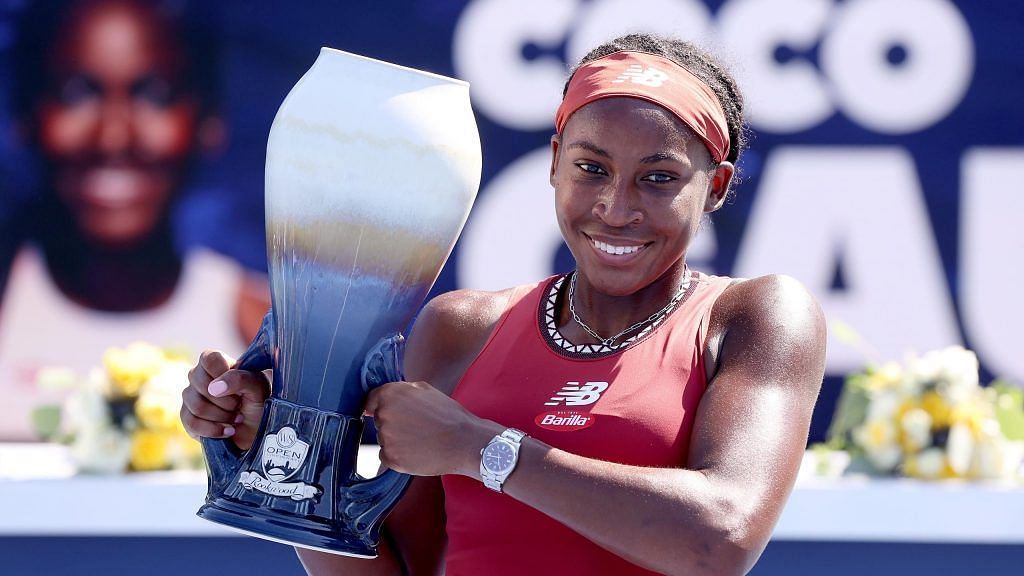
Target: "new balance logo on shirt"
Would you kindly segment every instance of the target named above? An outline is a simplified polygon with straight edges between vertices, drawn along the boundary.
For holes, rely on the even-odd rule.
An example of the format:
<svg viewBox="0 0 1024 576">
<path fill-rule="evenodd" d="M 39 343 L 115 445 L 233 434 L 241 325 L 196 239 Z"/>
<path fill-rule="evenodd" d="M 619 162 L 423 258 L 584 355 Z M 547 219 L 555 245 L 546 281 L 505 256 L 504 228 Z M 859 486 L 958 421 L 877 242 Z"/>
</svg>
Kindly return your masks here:
<svg viewBox="0 0 1024 576">
<path fill-rule="evenodd" d="M 632 64 L 611 83 L 619 83 L 629 82 L 654 87 L 659 87 L 669 78 L 668 74 L 656 68 L 650 67 L 645 68 L 639 64 Z"/>
<path fill-rule="evenodd" d="M 549 401 L 544 404 L 547 406 L 556 406 L 560 405 L 571 406 L 583 406 L 592 404 L 598 401 L 601 395 L 610 385 L 606 382 L 587 382 L 581 385 L 579 382 L 572 381 L 565 384 Z"/>
<path fill-rule="evenodd" d="M 590 427 L 595 423 L 597 416 L 589 413 L 590 408 L 580 410 L 569 407 L 589 406 L 595 404 L 609 387 L 609 383 L 589 381 L 581 384 L 577 381 L 570 381 L 560 388 L 544 405 L 557 407 L 556 409 L 544 412 L 536 416 L 534 422 L 538 427 L 557 432 L 568 432 L 586 429 Z"/>
</svg>

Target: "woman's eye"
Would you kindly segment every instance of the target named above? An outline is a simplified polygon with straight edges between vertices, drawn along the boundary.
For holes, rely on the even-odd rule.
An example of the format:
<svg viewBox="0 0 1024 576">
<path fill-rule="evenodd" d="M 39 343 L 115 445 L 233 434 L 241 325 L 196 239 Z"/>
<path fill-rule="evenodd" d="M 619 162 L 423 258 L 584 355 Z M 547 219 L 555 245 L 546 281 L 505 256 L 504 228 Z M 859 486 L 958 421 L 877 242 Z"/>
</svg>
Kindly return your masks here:
<svg viewBox="0 0 1024 576">
<path fill-rule="evenodd" d="M 655 183 L 667 183 L 676 180 L 676 178 L 667 174 L 655 173 L 644 177 L 643 180 Z"/>
<path fill-rule="evenodd" d="M 86 76 L 80 75 L 73 75 L 58 85 L 55 91 L 57 100 L 62 104 L 68 106 L 72 106 L 84 103 L 97 97 L 100 95 L 100 90 L 97 84 Z"/>
<path fill-rule="evenodd" d="M 585 162 L 580 162 L 576 164 L 579 168 L 585 172 L 592 174 L 603 174 L 605 173 L 603 169 L 597 165 Z"/>
<path fill-rule="evenodd" d="M 166 107 L 171 105 L 177 100 L 178 95 L 171 83 L 164 79 L 153 75 L 149 75 L 136 82 L 133 88 L 133 96 L 138 99 L 157 107 Z"/>
</svg>

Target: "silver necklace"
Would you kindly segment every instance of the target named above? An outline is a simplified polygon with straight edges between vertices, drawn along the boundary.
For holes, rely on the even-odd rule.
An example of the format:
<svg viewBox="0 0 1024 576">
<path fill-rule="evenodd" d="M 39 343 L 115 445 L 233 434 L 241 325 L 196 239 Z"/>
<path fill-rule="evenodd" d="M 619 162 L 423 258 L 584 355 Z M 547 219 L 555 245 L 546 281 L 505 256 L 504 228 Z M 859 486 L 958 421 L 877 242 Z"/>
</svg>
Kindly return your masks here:
<svg viewBox="0 0 1024 576">
<path fill-rule="evenodd" d="M 691 280 L 691 272 L 687 269 L 680 287 L 666 306 L 645 319 L 630 326 L 608 338 L 604 338 L 582 320 L 576 312 L 574 304 L 574 296 L 577 273 L 573 272 L 569 288 L 569 309 L 573 319 L 587 334 L 601 342 L 604 346 L 614 349 L 619 348 L 629 342 L 623 342 L 616 346 L 614 342 L 623 336 L 648 324 L 655 324 L 671 312 L 681 299 L 689 287 Z"/>
</svg>

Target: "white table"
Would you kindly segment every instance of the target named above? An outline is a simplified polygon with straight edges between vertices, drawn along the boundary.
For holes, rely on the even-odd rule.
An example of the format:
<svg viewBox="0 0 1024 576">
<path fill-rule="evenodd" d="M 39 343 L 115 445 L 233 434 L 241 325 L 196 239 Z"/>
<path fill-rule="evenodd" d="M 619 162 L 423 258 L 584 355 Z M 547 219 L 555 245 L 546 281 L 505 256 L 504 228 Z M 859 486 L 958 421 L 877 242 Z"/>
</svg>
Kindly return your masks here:
<svg viewBox="0 0 1024 576">
<path fill-rule="evenodd" d="M 1024 544 L 1024 489 L 1010 485 L 961 483 L 929 483 L 899 479 L 845 478 L 836 479 L 801 478 L 774 533 L 774 540 L 795 541 L 965 543 Z M 206 478 L 204 472 L 174 472 L 108 476 L 69 476 L 61 472 L 48 479 L 13 478 L 10 472 L 13 449 L 0 445 L 0 535 L 45 536 L 233 536 L 232 530 L 199 519 L 194 515 L 206 495 Z M 377 447 L 364 445 L 360 450 L 359 473 L 372 476 L 377 467 Z"/>
</svg>

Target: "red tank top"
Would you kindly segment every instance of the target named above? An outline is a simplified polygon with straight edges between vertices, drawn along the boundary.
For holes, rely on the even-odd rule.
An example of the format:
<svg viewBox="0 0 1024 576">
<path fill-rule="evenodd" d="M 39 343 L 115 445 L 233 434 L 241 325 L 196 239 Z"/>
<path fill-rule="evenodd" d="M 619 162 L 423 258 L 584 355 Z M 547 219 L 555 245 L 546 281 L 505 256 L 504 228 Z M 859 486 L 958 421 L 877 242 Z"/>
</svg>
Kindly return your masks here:
<svg viewBox="0 0 1024 576">
<path fill-rule="evenodd" d="M 682 467 L 686 462 L 695 412 L 706 386 L 703 352 L 711 306 L 732 280 L 696 273 L 678 306 L 665 320 L 622 350 L 601 352 L 596 346 L 574 346 L 562 340 L 556 329 L 555 304 L 563 277 L 555 277 L 535 285 L 517 288 L 506 311 L 483 348 L 455 388 L 453 397 L 475 415 L 518 429 L 554 447 L 582 456 L 632 465 L 656 467 Z M 598 546 L 562 524 L 508 496 L 491 491 L 474 479 L 455 475 L 443 477 L 448 540 L 446 576 L 556 574 L 560 576 L 653 574 Z"/>
</svg>

